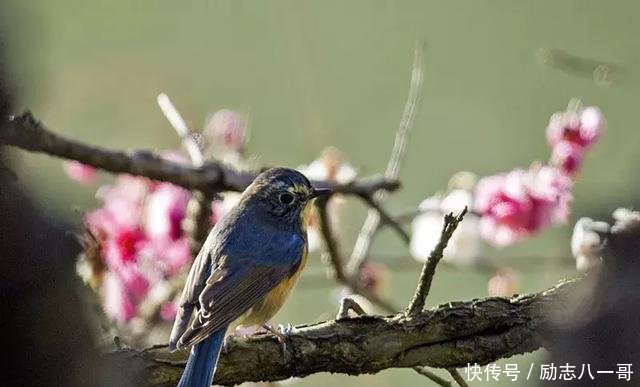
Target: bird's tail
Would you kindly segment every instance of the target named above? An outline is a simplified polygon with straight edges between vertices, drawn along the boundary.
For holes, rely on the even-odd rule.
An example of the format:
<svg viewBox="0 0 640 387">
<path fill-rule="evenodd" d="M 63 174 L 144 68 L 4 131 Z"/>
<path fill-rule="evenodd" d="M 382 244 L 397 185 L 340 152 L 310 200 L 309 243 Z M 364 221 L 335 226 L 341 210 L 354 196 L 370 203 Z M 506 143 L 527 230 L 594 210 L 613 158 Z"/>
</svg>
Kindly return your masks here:
<svg viewBox="0 0 640 387">
<path fill-rule="evenodd" d="M 192 349 L 183 373 L 177 387 L 207 387 L 211 386 L 216 367 L 226 331 L 226 329 L 222 329 L 213 333 L 206 339 L 195 345 Z"/>
</svg>

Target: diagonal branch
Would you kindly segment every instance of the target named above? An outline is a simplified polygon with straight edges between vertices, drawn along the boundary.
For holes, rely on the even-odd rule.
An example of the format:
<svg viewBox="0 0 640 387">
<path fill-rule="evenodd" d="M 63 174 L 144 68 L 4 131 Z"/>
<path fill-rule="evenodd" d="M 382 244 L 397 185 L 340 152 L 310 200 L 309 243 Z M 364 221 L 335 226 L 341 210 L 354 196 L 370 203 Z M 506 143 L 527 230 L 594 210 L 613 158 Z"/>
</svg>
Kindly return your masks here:
<svg viewBox="0 0 640 387">
<path fill-rule="evenodd" d="M 365 196 L 361 198 L 378 214 L 379 221 L 376 227 L 378 229 L 382 225 L 386 225 L 392 228 L 401 238 L 406 244 L 410 243 L 410 236 L 408 232 L 404 229 L 402 225 L 393 218 L 372 196 Z"/>
<path fill-rule="evenodd" d="M 416 46 L 408 96 L 400 123 L 397 130 L 394 144 L 385 174 L 386 179 L 396 180 L 399 175 L 400 167 L 405 155 L 408 138 L 415 121 L 422 97 L 422 87 L 424 76 L 423 63 L 423 45 L 419 41 Z M 375 234 L 380 224 L 382 213 L 374 209 L 370 209 L 356 241 L 346 270 L 353 276 L 357 276 L 369 252 Z M 385 201 L 387 195 L 383 192 L 377 192 L 371 199 L 373 203 L 381 203 Z M 387 222 L 391 225 L 398 225 L 396 231 L 404 232 L 396 222 Z"/>
<path fill-rule="evenodd" d="M 441 234 L 438 244 L 434 248 L 423 266 L 418 285 L 414 295 L 407 309 L 409 315 L 418 313 L 424 308 L 425 302 L 428 295 L 436 268 L 443 255 L 444 250 L 458 225 L 463 219 L 467 211 L 467 207 L 455 217 L 452 213 L 445 215 L 443 228 Z"/>
<path fill-rule="evenodd" d="M 177 163 L 165 160 L 148 150 L 120 151 L 90 145 L 56 134 L 37 121 L 30 112 L 12 118 L 4 125 L 0 125 L 0 144 L 14 146 L 28 151 L 45 153 L 52 156 L 74 160 L 113 173 L 123 173 L 142 176 L 179 185 L 191 190 L 197 190 L 207 193 L 226 191 L 243 191 L 255 178 L 257 172 L 239 171 L 218 161 L 207 161 L 200 167 Z M 360 196 L 371 195 L 381 190 L 393 191 L 399 188 L 399 181 L 382 177 L 372 177 L 358 180 L 348 184 L 337 184 L 324 181 L 313 181 L 316 186 L 332 188 L 335 193 Z"/>
<path fill-rule="evenodd" d="M 261 334 L 243 338 L 230 337 L 226 352 L 222 354 L 215 378 L 216 384 L 231 385 L 249 381 L 273 381 L 305 376 L 320 372 L 332 372 L 353 375 L 376 373 L 389 368 L 403 368 L 426 366 L 450 369 L 458 367 L 466 367 L 467 363 L 487 364 L 502 358 L 535 350 L 545 345 L 549 334 L 546 328 L 554 316 L 567 316 L 569 310 L 560 300 L 576 286 L 578 281 L 573 280 L 539 293 L 511 298 L 489 298 L 464 302 L 454 302 L 412 315 L 398 315 L 390 317 L 366 316 L 328 321 L 294 328 L 287 340 L 287 357 L 283 359 L 281 346 L 273 336 Z M 187 356 L 186 352 L 170 353 L 162 346 L 145 351 L 121 350 L 108 355 L 128 369 L 137 369 L 140 385 L 173 386 L 179 378 Z"/>
<path fill-rule="evenodd" d="M 334 271 L 335 279 L 338 283 L 347 287 L 353 292 L 366 298 L 381 309 L 388 313 L 397 313 L 398 309 L 389 301 L 382 298 L 374 292 L 363 287 L 359 282 L 359 278 L 349 276 L 345 273 L 343 263 L 343 258 L 339 248 L 338 243 L 332 229 L 330 220 L 328 219 L 327 208 L 328 201 L 330 198 L 325 196 L 317 199 L 316 205 L 318 210 L 320 230 L 324 240 L 326 252 L 332 267 Z"/>
</svg>

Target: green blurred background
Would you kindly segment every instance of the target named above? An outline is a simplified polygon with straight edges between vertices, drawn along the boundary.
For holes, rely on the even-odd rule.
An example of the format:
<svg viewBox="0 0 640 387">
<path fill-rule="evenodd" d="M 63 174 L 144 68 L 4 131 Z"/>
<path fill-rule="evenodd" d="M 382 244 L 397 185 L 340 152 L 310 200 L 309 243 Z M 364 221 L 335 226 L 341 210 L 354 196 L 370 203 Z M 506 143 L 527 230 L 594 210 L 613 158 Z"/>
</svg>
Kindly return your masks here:
<svg viewBox="0 0 640 387">
<path fill-rule="evenodd" d="M 401 176 L 404 188 L 388 202 L 394 212 L 413 208 L 425 197 L 445 187 L 450 176 L 461 169 L 488 175 L 549 158 L 544 132 L 550 114 L 564 109 L 573 96 L 602 109 L 610 125 L 602 141 L 589 153 L 575 191 L 572 222 L 583 215 L 607 220 L 613 208 L 636 205 L 640 180 L 637 168 L 640 133 L 636 128 L 639 90 L 636 72 L 640 66 L 638 2 L 572 1 L 355 1 L 152 1 L 8 0 L 15 38 L 8 48 L 17 60 L 12 70 L 20 87 L 19 109 L 30 109 L 51 128 L 75 138 L 113 148 L 175 148 L 179 140 L 155 105 L 156 94 L 166 91 L 194 127 L 201 126 L 207 114 L 223 107 L 250 113 L 251 138 L 248 149 L 258 164 L 296 166 L 313 160 L 328 144 L 339 147 L 364 176 L 384 169 L 406 97 L 415 40 L 426 40 L 424 97 Z M 489 250 L 487 254 L 519 270 L 522 292 L 540 290 L 575 274 L 569 251 L 570 224 L 504 250 Z M 80 212 L 93 207 L 95 188 L 80 187 L 67 179 L 58 160 L 15 152 L 22 162 L 18 171 L 46 211 L 79 226 Z M 330 317 L 336 311 L 334 291 L 329 282 L 316 281 L 323 269 L 315 258 L 302 284 L 276 320 L 296 324 Z M 429 304 L 486 296 L 487 273 L 440 267 Z M 361 378 L 320 374 L 294 382 L 302 386 L 367 384 L 373 386 L 412 385 L 429 383 L 409 370 L 392 370 Z M 583 58 L 615 64 L 606 83 L 600 81 L 588 70 L 575 72 L 543 64 L 538 55 L 541 49 L 560 49 Z M 416 263 L 390 275 L 388 294 L 398 304 L 407 303 L 421 268 Z M 366 210 L 354 200 L 345 219 L 343 246 L 351 246 Z M 406 248 L 387 230 L 373 247 L 376 254 L 406 257 Z M 541 363 L 543 352 L 498 363 L 518 363 L 525 376 L 531 362 Z M 477 383 L 489 385 L 530 385 L 519 380 Z"/>
</svg>

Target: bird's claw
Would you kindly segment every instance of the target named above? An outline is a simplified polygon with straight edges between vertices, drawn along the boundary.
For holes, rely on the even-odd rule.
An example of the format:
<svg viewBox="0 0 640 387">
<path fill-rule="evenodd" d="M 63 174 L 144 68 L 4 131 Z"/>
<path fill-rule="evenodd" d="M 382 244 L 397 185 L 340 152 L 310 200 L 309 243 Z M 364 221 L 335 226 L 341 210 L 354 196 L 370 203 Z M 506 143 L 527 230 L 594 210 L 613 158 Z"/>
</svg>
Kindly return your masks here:
<svg viewBox="0 0 640 387">
<path fill-rule="evenodd" d="M 280 324 L 278 326 L 278 330 L 281 334 L 285 336 L 289 336 L 294 330 L 292 324 L 288 323 L 286 325 Z"/>
<path fill-rule="evenodd" d="M 263 328 L 274 335 L 280 344 L 282 348 L 283 356 L 286 362 L 288 354 L 287 349 L 287 345 L 286 340 L 291 334 L 294 330 L 293 326 L 290 324 L 285 325 L 279 324 L 277 328 L 273 328 L 272 326 L 268 325 L 263 325 Z"/>
</svg>

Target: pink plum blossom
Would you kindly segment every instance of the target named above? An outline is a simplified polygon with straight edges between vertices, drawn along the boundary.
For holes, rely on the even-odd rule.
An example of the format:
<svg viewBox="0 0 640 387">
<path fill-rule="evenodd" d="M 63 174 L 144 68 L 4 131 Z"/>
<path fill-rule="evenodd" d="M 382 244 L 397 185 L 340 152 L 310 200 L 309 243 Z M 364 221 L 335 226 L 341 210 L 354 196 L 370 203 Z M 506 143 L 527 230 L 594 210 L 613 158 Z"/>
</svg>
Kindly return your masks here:
<svg viewBox="0 0 640 387">
<path fill-rule="evenodd" d="M 160 309 L 160 316 L 163 320 L 168 321 L 173 321 L 176 315 L 177 311 L 177 307 L 175 302 L 171 301 L 163 303 Z"/>
<path fill-rule="evenodd" d="M 183 234 L 181 225 L 186 213 L 186 209 L 190 196 L 189 191 L 175 185 L 121 174 L 112 185 L 101 187 L 96 196 L 103 202 L 100 207 L 86 215 L 85 222 L 89 230 L 99 241 L 101 249 L 100 254 L 107 268 L 107 276 L 100 291 L 104 298 L 105 312 L 120 323 L 126 323 L 137 314 L 138 307 L 147 300 L 152 287 L 180 273 L 191 262 L 191 252 L 187 238 Z"/>
<path fill-rule="evenodd" d="M 606 122 L 600 110 L 596 107 L 587 107 L 576 111 L 569 111 L 557 113 L 552 116 L 547 127 L 546 133 L 549 144 L 552 148 L 562 141 L 568 141 L 578 145 L 583 148 L 588 148 L 594 144 L 600 137 L 604 129 Z"/>
<path fill-rule="evenodd" d="M 120 279 L 114 274 L 109 272 L 106 276 L 105 282 L 103 286 L 104 308 L 106 313 L 120 323 L 125 323 L 127 322 L 136 315 L 136 306 L 131 300 L 127 292 Z"/>
<path fill-rule="evenodd" d="M 580 170 L 585 153 L 600 137 L 606 124 L 604 117 L 599 109 L 595 107 L 574 107 L 565 112 L 556 113 L 551 118 L 546 130 L 547 139 L 549 144 L 552 149 L 550 164 L 557 167 L 567 175 L 574 178 Z"/>
<path fill-rule="evenodd" d="M 192 257 L 188 240 L 185 236 L 175 240 L 153 240 L 151 253 L 154 258 L 157 265 L 161 266 L 161 269 L 168 275 L 173 275 L 177 274 L 190 262 Z"/>
<path fill-rule="evenodd" d="M 561 141 L 556 144 L 553 149 L 550 161 L 550 164 L 560 168 L 567 176 L 575 176 L 581 168 L 584 155 L 584 148 L 583 148 L 575 143 L 568 141 Z"/>
<path fill-rule="evenodd" d="M 67 161 L 63 163 L 63 167 L 65 171 L 69 178 L 81 184 L 86 185 L 90 185 L 96 182 L 97 178 L 97 171 L 94 167 L 81 163 L 77 161 Z"/>
<path fill-rule="evenodd" d="M 215 139 L 219 144 L 232 151 L 236 152 L 240 152 L 244 146 L 246 136 L 247 122 L 245 118 L 236 111 L 225 109 L 221 109 L 214 114 L 209 120 L 205 126 L 204 132 L 207 136 Z"/>
<path fill-rule="evenodd" d="M 475 193 L 475 210 L 481 215 L 480 232 L 484 239 L 497 246 L 505 246 L 516 242 L 551 225 L 566 222 L 569 210 L 571 180 L 556 168 L 547 166 L 535 166 L 528 170 L 516 169 L 507 173 L 482 178 L 477 185 Z"/>
<path fill-rule="evenodd" d="M 160 239 L 167 238 L 174 240 L 182 236 L 182 230 L 181 223 L 185 215 L 188 202 L 191 194 L 186 189 L 167 183 L 160 183 L 147 198 L 145 213 L 145 230 L 151 239 Z"/>
</svg>

